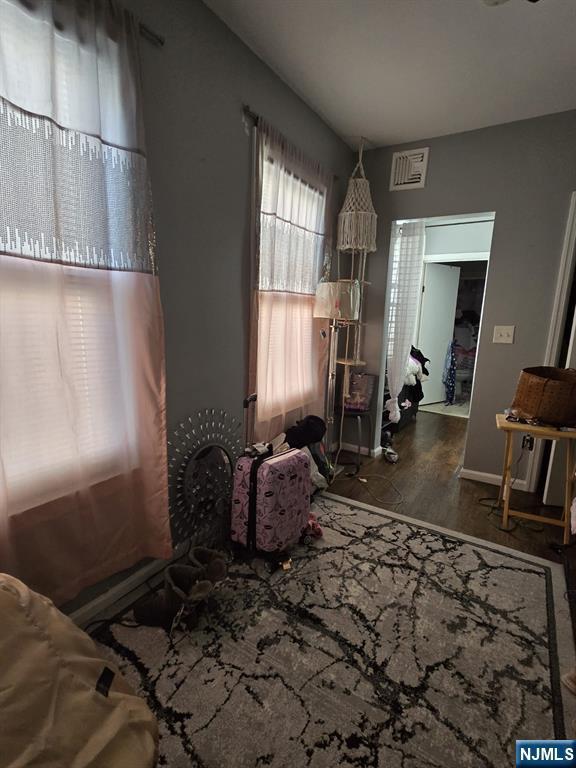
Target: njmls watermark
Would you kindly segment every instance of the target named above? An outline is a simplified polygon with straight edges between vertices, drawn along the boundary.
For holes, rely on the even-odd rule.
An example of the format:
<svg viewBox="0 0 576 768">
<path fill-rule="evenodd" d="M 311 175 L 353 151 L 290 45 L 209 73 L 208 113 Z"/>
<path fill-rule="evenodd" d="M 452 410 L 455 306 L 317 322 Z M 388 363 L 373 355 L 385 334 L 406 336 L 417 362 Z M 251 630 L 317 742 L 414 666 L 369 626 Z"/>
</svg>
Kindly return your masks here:
<svg viewBox="0 0 576 768">
<path fill-rule="evenodd" d="M 516 742 L 516 768 L 563 766 L 567 767 L 572 766 L 576 767 L 576 740 L 522 740 Z"/>
</svg>

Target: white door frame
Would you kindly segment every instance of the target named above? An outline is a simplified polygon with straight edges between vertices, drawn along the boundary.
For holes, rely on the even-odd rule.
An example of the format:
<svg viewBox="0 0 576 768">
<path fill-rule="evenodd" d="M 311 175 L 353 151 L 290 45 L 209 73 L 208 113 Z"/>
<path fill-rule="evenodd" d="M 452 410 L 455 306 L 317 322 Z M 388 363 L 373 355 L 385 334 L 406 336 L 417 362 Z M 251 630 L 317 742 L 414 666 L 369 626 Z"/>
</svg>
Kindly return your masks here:
<svg viewBox="0 0 576 768">
<path fill-rule="evenodd" d="M 489 251 L 487 252 L 469 252 L 445 254 L 434 254 L 424 255 L 423 259 L 424 263 L 438 263 L 461 262 L 484 261 L 489 261 L 490 253 Z"/>
<path fill-rule="evenodd" d="M 570 198 L 570 202 L 561 255 L 560 265 L 556 285 L 554 301 L 543 365 L 550 366 L 558 365 L 558 361 L 566 319 L 567 308 L 576 259 L 576 191 L 572 191 Z M 532 492 L 536 490 L 540 474 L 543 456 L 543 441 L 536 441 L 535 450 L 528 456 L 527 479 L 527 490 Z"/>
<path fill-rule="evenodd" d="M 385 389 L 386 368 L 388 352 L 388 321 L 390 298 L 391 279 L 393 263 L 393 239 L 391 236 L 389 246 L 383 325 L 382 353 L 377 396 L 378 394 L 376 417 L 373 436 L 373 443 L 370 454 L 374 456 L 381 454 L 380 441 L 380 424 L 383 411 L 383 397 Z M 467 220 L 472 221 L 480 218 L 495 221 L 496 215 L 495 210 L 486 213 L 458 214 L 447 216 L 404 218 L 394 219 L 390 225 L 390 231 L 393 231 L 394 224 L 424 220 L 425 222 L 431 219 L 445 224 L 460 223 L 464 224 Z M 424 254 L 423 263 L 444 263 L 454 261 L 486 261 L 489 270 L 492 247 L 489 252 L 466 252 L 454 254 Z M 488 271 L 487 271 L 483 298 L 478 345 L 479 346 L 484 315 L 484 310 L 488 280 Z M 417 334 L 420 322 L 422 296 L 420 292 L 416 321 L 415 334 Z M 475 366 L 471 397 L 473 398 L 475 387 L 476 370 Z"/>
</svg>

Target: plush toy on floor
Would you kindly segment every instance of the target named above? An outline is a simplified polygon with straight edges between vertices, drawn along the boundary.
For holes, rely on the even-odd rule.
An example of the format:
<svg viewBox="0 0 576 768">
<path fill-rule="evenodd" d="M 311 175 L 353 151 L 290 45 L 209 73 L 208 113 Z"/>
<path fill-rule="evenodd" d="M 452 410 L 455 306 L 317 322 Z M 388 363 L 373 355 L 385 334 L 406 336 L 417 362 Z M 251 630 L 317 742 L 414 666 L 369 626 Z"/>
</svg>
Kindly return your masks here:
<svg viewBox="0 0 576 768">
<path fill-rule="evenodd" d="M 307 525 L 302 534 L 301 543 L 308 545 L 312 543 L 315 540 L 323 537 L 323 530 L 315 516 L 310 512 Z"/>
</svg>

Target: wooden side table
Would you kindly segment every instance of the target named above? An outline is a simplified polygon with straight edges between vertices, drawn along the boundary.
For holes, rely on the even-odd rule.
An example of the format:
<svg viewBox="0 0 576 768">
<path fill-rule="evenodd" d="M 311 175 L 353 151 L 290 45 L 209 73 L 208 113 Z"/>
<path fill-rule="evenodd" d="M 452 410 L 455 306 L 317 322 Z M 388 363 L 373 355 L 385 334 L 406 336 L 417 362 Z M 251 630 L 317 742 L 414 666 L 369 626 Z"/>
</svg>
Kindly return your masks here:
<svg viewBox="0 0 576 768">
<path fill-rule="evenodd" d="M 496 414 L 496 427 L 506 433 L 506 439 L 502 480 L 498 503 L 499 507 L 504 500 L 502 525 L 505 529 L 509 526 L 509 517 L 517 517 L 551 525 L 555 525 L 563 528 L 563 543 L 568 544 L 570 540 L 571 507 L 574 490 L 574 442 L 576 438 L 576 431 L 562 431 L 553 427 L 533 426 L 529 424 L 507 421 L 505 414 Z M 512 477 L 513 447 L 513 433 L 519 433 L 531 435 L 536 439 L 553 440 L 567 440 L 567 454 L 565 474 L 565 491 L 563 515 L 561 519 L 532 514 L 510 508 L 510 501 Z"/>
</svg>

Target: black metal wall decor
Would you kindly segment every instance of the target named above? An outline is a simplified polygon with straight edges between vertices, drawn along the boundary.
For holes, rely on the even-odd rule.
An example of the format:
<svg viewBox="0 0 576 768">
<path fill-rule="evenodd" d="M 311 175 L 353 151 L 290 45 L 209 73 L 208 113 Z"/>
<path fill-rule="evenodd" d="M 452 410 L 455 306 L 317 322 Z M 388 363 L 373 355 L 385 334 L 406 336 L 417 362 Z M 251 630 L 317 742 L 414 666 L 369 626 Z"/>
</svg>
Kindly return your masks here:
<svg viewBox="0 0 576 768">
<path fill-rule="evenodd" d="M 204 409 L 189 417 L 179 424 L 168 443 L 168 467 L 171 527 L 174 546 L 189 541 L 193 545 L 222 546 L 229 538 L 230 512 L 234 466 L 244 450 L 241 423 L 224 410 Z"/>
</svg>

